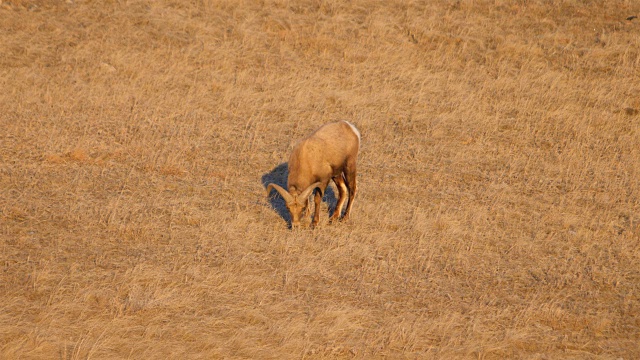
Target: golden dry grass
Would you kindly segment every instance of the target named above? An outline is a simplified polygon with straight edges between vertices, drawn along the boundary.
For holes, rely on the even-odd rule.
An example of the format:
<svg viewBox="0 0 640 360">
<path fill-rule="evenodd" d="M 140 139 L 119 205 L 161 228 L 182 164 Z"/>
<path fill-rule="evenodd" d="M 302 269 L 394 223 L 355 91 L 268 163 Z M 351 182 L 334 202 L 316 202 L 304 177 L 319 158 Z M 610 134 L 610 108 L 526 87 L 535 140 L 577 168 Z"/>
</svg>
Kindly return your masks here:
<svg viewBox="0 0 640 360">
<path fill-rule="evenodd" d="M 451 1 L 301 0 L 86 1 L 0 0 L 0 359 L 323 358 L 635 359 L 640 356 L 640 22 L 626 17 L 640 14 L 639 1 Z M 324 123 L 341 119 L 355 123 L 364 135 L 359 164 L 359 192 L 350 223 L 328 226 L 326 203 L 319 229 L 292 231 L 265 195 L 263 180 L 280 177 L 292 143 Z"/>
</svg>

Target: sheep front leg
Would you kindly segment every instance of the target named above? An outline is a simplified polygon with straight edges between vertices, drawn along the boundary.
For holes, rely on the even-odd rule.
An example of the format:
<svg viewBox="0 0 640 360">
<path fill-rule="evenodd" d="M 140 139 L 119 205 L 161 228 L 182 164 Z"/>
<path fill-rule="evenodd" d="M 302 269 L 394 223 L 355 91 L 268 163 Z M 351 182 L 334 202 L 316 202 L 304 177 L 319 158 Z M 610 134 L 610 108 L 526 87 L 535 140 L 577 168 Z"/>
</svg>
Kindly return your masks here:
<svg viewBox="0 0 640 360">
<path fill-rule="evenodd" d="M 315 190 L 314 200 L 314 204 L 315 204 L 313 220 L 310 227 L 314 228 L 319 223 L 320 206 L 322 198 L 322 192 L 319 188 Z"/>
</svg>

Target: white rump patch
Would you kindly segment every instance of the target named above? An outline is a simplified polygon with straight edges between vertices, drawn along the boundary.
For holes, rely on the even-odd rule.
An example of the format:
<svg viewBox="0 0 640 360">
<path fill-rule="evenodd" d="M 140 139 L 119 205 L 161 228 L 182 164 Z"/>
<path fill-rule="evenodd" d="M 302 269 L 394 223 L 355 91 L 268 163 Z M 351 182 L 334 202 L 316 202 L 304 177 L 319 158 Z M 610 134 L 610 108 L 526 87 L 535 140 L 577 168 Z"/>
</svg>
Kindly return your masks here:
<svg viewBox="0 0 640 360">
<path fill-rule="evenodd" d="M 357 129 L 353 124 L 347 121 L 343 121 L 346 123 L 350 126 L 353 131 L 357 136 L 360 143 L 361 136 L 360 132 Z"/>
</svg>

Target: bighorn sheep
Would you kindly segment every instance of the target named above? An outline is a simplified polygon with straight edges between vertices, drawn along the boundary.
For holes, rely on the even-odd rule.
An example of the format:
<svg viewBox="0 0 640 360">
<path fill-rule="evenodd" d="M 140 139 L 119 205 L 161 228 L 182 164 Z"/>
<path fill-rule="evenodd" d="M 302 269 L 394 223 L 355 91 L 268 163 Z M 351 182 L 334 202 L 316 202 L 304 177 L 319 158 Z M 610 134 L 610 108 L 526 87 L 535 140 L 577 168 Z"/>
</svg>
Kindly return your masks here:
<svg viewBox="0 0 640 360">
<path fill-rule="evenodd" d="M 315 210 L 312 224 L 313 228 L 318 224 L 321 200 L 330 180 L 334 181 L 338 189 L 339 197 L 335 211 L 330 221 L 339 220 L 348 193 L 349 199 L 345 214 L 341 220 L 348 220 L 357 189 L 356 178 L 356 164 L 360 141 L 360 133 L 353 124 L 346 121 L 341 121 L 323 125 L 311 135 L 296 144 L 291 154 L 288 165 L 288 191 L 271 182 L 267 187 L 267 197 L 272 189 L 276 189 L 284 199 L 291 216 L 291 227 L 299 226 L 303 211 L 308 215 L 309 196 L 316 189 L 320 190 L 315 192 Z"/>
</svg>

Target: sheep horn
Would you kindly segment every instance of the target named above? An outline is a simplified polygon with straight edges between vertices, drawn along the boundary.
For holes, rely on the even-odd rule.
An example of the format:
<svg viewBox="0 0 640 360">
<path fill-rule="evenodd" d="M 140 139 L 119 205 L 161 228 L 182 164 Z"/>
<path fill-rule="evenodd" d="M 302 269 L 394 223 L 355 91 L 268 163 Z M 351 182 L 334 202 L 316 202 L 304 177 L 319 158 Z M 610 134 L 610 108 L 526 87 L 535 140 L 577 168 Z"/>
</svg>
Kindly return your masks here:
<svg viewBox="0 0 640 360">
<path fill-rule="evenodd" d="M 270 194 L 272 189 L 276 189 L 284 199 L 286 203 L 293 201 L 293 196 L 286 190 L 277 184 L 271 183 L 267 186 L 267 197 Z"/>
<path fill-rule="evenodd" d="M 300 199 L 304 199 L 308 198 L 308 197 L 315 188 L 320 188 L 322 184 L 321 182 L 316 182 L 305 189 L 299 196 Z"/>
</svg>

